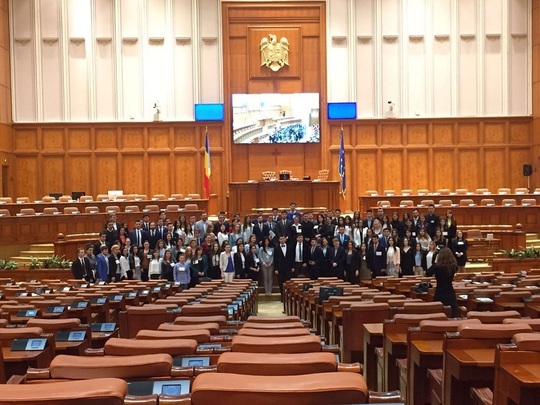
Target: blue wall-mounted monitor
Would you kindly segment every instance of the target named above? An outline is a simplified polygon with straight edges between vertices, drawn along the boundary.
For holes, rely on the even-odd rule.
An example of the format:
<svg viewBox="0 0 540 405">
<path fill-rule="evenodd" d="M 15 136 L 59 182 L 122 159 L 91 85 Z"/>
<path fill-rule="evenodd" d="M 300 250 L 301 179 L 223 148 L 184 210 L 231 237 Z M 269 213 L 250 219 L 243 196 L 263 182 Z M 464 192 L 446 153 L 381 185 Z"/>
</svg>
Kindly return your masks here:
<svg viewBox="0 0 540 405">
<path fill-rule="evenodd" d="M 224 104 L 195 104 L 195 121 L 224 121 Z"/>
<path fill-rule="evenodd" d="M 357 106 L 356 102 L 332 102 L 327 104 L 327 112 L 329 120 L 348 119 L 357 119 Z"/>
</svg>

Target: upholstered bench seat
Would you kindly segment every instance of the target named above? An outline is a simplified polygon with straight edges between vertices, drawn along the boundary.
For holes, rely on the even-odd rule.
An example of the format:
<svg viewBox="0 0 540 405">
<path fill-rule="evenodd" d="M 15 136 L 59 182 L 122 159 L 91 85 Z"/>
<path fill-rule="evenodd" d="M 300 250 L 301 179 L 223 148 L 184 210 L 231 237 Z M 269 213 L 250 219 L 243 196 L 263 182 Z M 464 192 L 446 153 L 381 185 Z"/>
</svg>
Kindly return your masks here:
<svg viewBox="0 0 540 405">
<path fill-rule="evenodd" d="M 243 375 L 224 373 L 208 373 L 200 375 L 194 380 L 191 396 L 193 405 L 214 405 L 218 403 L 222 405 L 254 404 L 261 405 L 318 405 L 335 404 L 366 403 L 368 398 L 368 392 L 366 384 L 362 376 L 354 373 L 339 373 L 332 372 L 307 375 L 279 376 L 265 376 Z"/>
<path fill-rule="evenodd" d="M 248 322 L 242 327 L 253 329 L 286 329 L 307 328 L 300 322 L 294 322 L 272 323 L 252 323 Z"/>
<path fill-rule="evenodd" d="M 208 330 L 211 335 L 215 335 L 219 333 L 220 325 L 217 323 L 212 323 L 207 323 L 183 324 L 178 324 L 164 323 L 158 326 L 158 330 L 163 331 L 180 331 L 201 330 Z"/>
<path fill-rule="evenodd" d="M 55 379 L 82 380 L 86 379 L 107 378 L 120 378 L 124 379 L 135 378 L 167 377 L 171 375 L 172 361 L 172 357 L 167 354 L 156 354 L 154 355 L 118 356 L 108 356 L 92 357 L 65 355 L 57 355 L 52 361 L 49 368 L 50 378 Z"/>
<path fill-rule="evenodd" d="M 277 317 L 255 316 L 253 315 L 248 317 L 247 322 L 250 323 L 280 323 L 297 322 L 301 322 L 300 318 L 297 316 L 285 316 Z"/>
<path fill-rule="evenodd" d="M 179 316 L 174 319 L 174 324 L 181 325 L 192 324 L 213 323 L 217 323 L 221 326 L 225 326 L 227 322 L 227 319 L 225 315 L 212 315 L 210 316 Z"/>
<path fill-rule="evenodd" d="M 174 356 L 191 355 L 196 353 L 197 343 L 196 339 L 166 339 L 144 340 L 137 340 L 117 338 L 110 338 L 105 344 L 104 349 L 105 355 L 118 356 L 144 355 L 165 353 Z"/>
<path fill-rule="evenodd" d="M 227 352 L 220 355 L 217 366 L 218 372 L 223 373 L 231 373 L 253 375 L 294 375 L 318 373 L 333 372 L 337 371 L 337 365 L 336 356 L 332 353 L 319 352 L 321 353 L 267 354 L 265 353 L 261 354 L 234 352 Z"/>
<path fill-rule="evenodd" d="M 81 323 L 80 318 L 68 318 L 66 319 L 30 319 L 27 323 L 27 327 L 37 327 L 41 328 L 45 332 L 54 332 L 60 330 L 68 330 L 80 327 Z"/>
<path fill-rule="evenodd" d="M 250 336 L 259 337 L 275 337 L 298 336 L 303 336 L 310 335 L 310 331 L 306 328 L 284 329 L 259 329 L 247 328 L 243 328 L 238 331 L 238 335 Z"/>
<path fill-rule="evenodd" d="M 142 330 L 137 333 L 136 339 L 145 340 L 152 340 L 175 339 L 192 339 L 199 343 L 206 343 L 210 341 L 211 334 L 208 330 L 198 329 L 192 329 L 194 330 L 180 331 L 146 330 Z"/>
<path fill-rule="evenodd" d="M 302 336 L 280 337 L 263 337 L 241 336 L 237 335 L 233 338 L 231 347 L 233 352 L 266 353 L 300 353 L 321 352 L 322 349 L 320 337 L 316 336 Z"/>
<path fill-rule="evenodd" d="M 116 378 L 99 378 L 86 381 L 73 381 L 49 383 L 36 385 L 32 384 L 4 384 L 0 385 L 0 405 L 14 404 L 35 405 L 78 405 L 82 404 L 89 405 L 120 405 L 124 403 L 124 399 L 127 394 L 127 383 L 123 380 Z"/>
</svg>

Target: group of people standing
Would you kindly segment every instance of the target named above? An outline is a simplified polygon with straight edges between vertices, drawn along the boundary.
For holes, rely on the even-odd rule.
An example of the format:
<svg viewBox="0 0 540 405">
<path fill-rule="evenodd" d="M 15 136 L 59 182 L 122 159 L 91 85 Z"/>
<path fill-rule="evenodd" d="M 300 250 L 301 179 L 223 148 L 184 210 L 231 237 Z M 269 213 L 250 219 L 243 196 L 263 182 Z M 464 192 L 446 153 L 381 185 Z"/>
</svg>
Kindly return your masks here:
<svg viewBox="0 0 540 405">
<path fill-rule="evenodd" d="M 362 219 L 359 212 L 343 216 L 340 211 L 314 214 L 297 212 L 295 203 L 291 203 L 289 210 L 280 212 L 276 209 L 266 216 L 260 211 L 253 220 L 249 215 L 241 219 L 239 214 L 228 220 L 222 211 L 218 216 L 218 222 L 212 223 L 204 212 L 200 219 L 182 216 L 174 222 L 162 211 L 156 221 L 151 221 L 146 213 L 131 230 L 116 220 L 116 214 L 112 214 L 97 242 L 80 249 L 72 268 L 75 277 L 109 282 L 125 279 L 166 279 L 188 288 L 206 278 L 217 279 L 249 278 L 262 281 L 266 294 L 271 294 L 275 273 L 281 290 L 284 282 L 292 277 L 301 275 L 315 279 L 321 276 L 334 276 L 354 283 L 384 274 L 397 277 L 415 274 L 424 274 L 431 266 L 441 248 L 449 246 L 459 266 L 464 267 L 467 260 L 467 244 L 450 210 L 443 219 L 435 215 L 435 206 L 429 206 L 427 215 L 420 215 L 416 209 L 400 218 L 394 212 L 390 220 L 381 208 L 374 214 L 370 209 Z"/>
</svg>

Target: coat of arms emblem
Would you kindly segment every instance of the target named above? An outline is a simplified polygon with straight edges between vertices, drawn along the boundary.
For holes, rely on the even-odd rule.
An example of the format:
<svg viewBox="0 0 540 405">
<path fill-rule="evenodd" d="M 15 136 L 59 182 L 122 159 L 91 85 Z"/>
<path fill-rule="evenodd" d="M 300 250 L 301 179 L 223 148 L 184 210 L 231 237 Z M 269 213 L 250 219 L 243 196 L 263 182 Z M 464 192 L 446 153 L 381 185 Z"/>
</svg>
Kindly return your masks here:
<svg viewBox="0 0 540 405">
<path fill-rule="evenodd" d="M 266 66 L 275 72 L 285 65 L 289 66 L 288 59 L 289 47 L 288 38 L 282 37 L 278 44 L 277 40 L 277 36 L 273 34 L 269 34 L 269 38 L 263 37 L 260 43 L 261 61 L 261 66 Z"/>
</svg>

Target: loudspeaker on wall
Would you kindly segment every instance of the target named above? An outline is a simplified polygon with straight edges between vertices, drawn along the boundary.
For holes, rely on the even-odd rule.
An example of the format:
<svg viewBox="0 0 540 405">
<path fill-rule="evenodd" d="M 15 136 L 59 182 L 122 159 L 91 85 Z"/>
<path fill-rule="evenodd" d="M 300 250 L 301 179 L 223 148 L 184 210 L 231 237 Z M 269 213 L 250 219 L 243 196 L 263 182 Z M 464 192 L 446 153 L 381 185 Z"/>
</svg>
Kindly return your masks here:
<svg viewBox="0 0 540 405">
<path fill-rule="evenodd" d="M 526 176 L 531 176 L 532 174 L 532 165 L 530 164 L 524 164 L 523 167 L 523 175 Z"/>
</svg>

